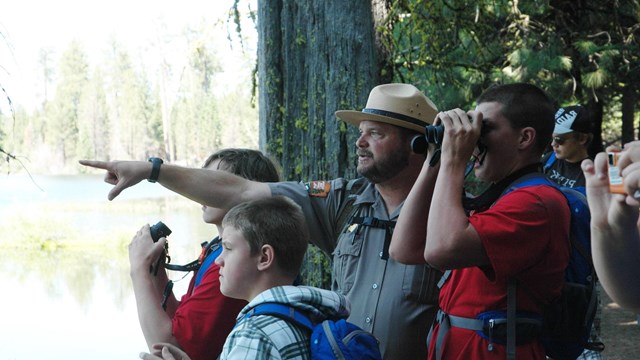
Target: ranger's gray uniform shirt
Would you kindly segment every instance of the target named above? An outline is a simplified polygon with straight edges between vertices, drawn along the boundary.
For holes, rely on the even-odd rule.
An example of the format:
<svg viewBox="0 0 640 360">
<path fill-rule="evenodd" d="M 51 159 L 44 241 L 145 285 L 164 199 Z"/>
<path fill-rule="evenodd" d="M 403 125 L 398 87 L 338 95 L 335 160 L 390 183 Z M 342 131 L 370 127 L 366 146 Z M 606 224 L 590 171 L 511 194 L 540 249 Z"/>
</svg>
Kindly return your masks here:
<svg viewBox="0 0 640 360">
<path fill-rule="evenodd" d="M 385 229 L 365 226 L 347 226 L 336 241 L 334 234 L 340 206 L 348 195 L 345 189 L 347 182 L 344 178 L 330 181 L 317 181 L 307 184 L 292 182 L 269 183 L 272 195 L 281 195 L 291 198 L 302 207 L 311 235 L 312 243 L 327 253 L 333 254 L 332 289 L 346 296 L 352 305 L 349 321 L 374 334 L 380 342 L 380 349 L 384 359 L 427 359 L 426 336 L 437 310 L 438 293 L 436 284 L 440 276 L 439 272 L 426 265 L 404 265 L 391 259 L 385 260 L 381 259 L 386 233 Z M 373 184 L 367 183 L 352 205 L 358 216 L 372 216 L 382 220 L 397 220 L 401 206 L 389 216 L 382 199 Z"/>
</svg>

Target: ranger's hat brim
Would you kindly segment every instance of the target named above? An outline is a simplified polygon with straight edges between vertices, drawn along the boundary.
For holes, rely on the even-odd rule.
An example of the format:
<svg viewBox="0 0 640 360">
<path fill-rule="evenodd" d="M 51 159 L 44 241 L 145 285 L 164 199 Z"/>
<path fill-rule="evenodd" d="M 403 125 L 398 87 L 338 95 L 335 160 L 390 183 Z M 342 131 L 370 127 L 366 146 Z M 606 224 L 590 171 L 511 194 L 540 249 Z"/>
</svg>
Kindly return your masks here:
<svg viewBox="0 0 640 360">
<path fill-rule="evenodd" d="M 359 126 L 360 122 L 365 120 L 382 122 L 416 131 L 424 134 L 426 126 L 432 124 L 438 113 L 437 107 L 431 100 L 414 86 L 409 84 L 394 83 L 376 86 L 370 93 L 366 106 L 362 111 L 346 110 L 340 110 L 335 112 L 336 116 L 347 123 L 355 126 Z"/>
</svg>

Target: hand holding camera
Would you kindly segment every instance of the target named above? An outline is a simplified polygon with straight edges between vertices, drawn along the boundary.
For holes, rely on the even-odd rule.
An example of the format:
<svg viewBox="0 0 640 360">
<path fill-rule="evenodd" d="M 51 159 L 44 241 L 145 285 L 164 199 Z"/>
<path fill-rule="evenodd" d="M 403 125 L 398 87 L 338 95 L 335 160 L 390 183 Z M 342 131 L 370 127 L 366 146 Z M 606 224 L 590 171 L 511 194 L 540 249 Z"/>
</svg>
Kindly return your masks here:
<svg viewBox="0 0 640 360">
<path fill-rule="evenodd" d="M 167 237 L 172 233 L 171 229 L 167 226 L 161 221 L 150 227 L 150 234 L 152 239 L 154 243 L 158 241 L 161 237 Z M 155 266 L 150 269 L 150 273 L 151 272 L 156 276 L 160 266 L 162 258 L 161 255 L 156 262 Z M 165 244 L 165 251 L 164 255 L 166 258 L 166 262 L 170 262 L 170 257 L 168 254 L 168 241 Z"/>
</svg>

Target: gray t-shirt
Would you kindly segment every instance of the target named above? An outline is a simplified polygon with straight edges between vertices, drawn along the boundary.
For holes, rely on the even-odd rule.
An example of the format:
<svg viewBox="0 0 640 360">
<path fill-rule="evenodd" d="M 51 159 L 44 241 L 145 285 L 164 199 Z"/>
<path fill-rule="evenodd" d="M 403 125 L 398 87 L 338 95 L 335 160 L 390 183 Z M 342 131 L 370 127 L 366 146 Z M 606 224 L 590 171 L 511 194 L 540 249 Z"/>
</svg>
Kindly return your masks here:
<svg viewBox="0 0 640 360">
<path fill-rule="evenodd" d="M 335 236 L 340 206 L 347 196 L 345 189 L 347 182 L 344 178 L 328 181 L 318 181 L 307 184 L 293 182 L 269 183 L 272 195 L 283 195 L 292 199 L 302 207 L 311 235 L 312 243 L 333 256 L 332 289 L 346 296 L 351 304 L 351 314 L 348 320 L 375 335 L 381 343 L 381 351 L 384 359 L 425 359 L 427 354 L 426 335 L 437 310 L 438 293 L 436 284 L 441 273 L 425 265 L 405 265 L 390 259 L 381 259 L 386 235 L 386 229 L 366 226 L 347 226 L 336 241 Z M 358 216 L 368 216 L 383 220 L 397 220 L 401 206 L 389 215 L 383 201 L 373 184 L 366 184 L 364 189 L 357 197 L 353 206 Z"/>
</svg>

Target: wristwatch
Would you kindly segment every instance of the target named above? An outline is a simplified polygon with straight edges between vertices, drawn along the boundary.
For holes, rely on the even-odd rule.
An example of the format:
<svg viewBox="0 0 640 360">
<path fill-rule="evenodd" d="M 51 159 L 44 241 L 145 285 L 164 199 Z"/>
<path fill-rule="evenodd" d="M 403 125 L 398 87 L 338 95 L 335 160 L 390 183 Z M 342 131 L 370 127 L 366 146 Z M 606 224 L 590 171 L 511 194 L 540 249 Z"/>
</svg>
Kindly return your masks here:
<svg viewBox="0 0 640 360">
<path fill-rule="evenodd" d="M 147 160 L 152 163 L 152 170 L 150 175 L 148 179 L 147 178 L 148 181 L 153 183 L 157 182 L 160 170 L 161 163 L 162 165 L 164 161 L 160 158 L 156 157 L 151 157 Z"/>
</svg>

